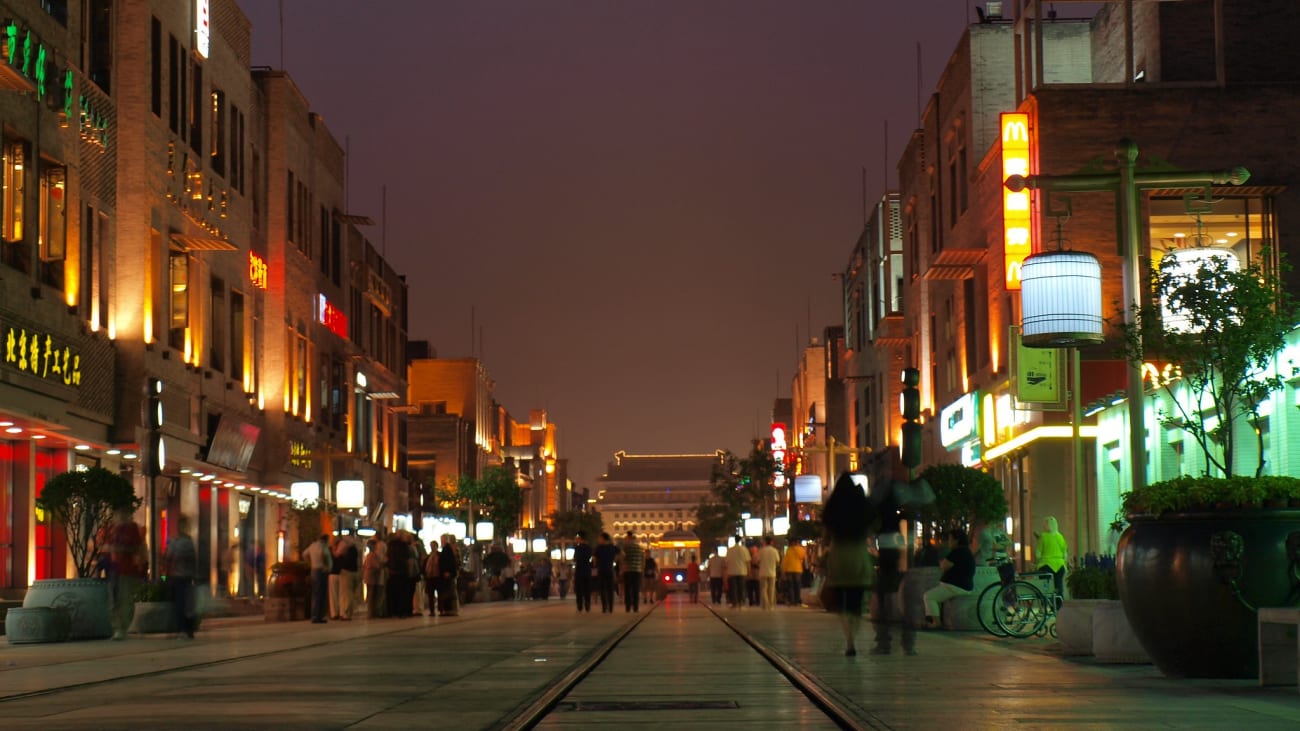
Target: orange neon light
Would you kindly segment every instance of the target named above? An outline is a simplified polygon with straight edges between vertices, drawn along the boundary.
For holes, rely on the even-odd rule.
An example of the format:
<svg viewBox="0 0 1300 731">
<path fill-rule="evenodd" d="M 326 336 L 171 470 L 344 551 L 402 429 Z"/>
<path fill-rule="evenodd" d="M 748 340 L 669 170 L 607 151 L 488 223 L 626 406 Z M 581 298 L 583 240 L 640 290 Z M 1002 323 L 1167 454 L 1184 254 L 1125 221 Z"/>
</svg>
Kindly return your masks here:
<svg viewBox="0 0 1300 731">
<path fill-rule="evenodd" d="M 250 283 L 258 289 L 266 290 L 268 286 L 268 267 L 264 259 L 255 253 L 249 252 L 249 269 Z"/>
<path fill-rule="evenodd" d="M 1030 192 L 1026 189 L 1015 193 L 1003 186 L 1004 249 L 1007 290 L 1019 290 L 1021 286 L 1021 266 L 1024 259 L 1033 251 L 1033 237 Z M 1002 164 L 1003 181 L 1011 175 L 1029 176 L 1030 171 L 1031 140 L 1027 113 L 1002 113 L 1001 118 Z"/>
</svg>

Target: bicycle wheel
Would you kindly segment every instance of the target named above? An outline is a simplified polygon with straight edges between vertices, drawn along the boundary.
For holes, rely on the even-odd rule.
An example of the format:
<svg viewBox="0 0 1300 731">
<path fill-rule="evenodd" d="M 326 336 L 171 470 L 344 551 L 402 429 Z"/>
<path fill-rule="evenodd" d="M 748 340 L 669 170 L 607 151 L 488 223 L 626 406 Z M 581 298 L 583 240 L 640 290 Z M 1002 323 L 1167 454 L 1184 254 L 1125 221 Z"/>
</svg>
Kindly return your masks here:
<svg viewBox="0 0 1300 731">
<path fill-rule="evenodd" d="M 1004 596 L 1011 601 L 1003 605 L 995 615 L 999 627 L 1009 635 L 1018 638 L 1026 638 L 1032 636 L 1043 626 L 1049 615 L 1047 600 L 1035 585 L 1022 581 L 1016 581 L 1008 589 L 1011 593 L 1010 597 Z"/>
<path fill-rule="evenodd" d="M 980 624 L 983 629 L 996 637 L 1006 637 L 1007 633 L 999 626 L 995 615 L 997 607 L 1001 605 L 1000 599 L 1003 586 L 998 582 L 987 587 L 981 593 L 977 602 L 977 613 Z"/>
</svg>

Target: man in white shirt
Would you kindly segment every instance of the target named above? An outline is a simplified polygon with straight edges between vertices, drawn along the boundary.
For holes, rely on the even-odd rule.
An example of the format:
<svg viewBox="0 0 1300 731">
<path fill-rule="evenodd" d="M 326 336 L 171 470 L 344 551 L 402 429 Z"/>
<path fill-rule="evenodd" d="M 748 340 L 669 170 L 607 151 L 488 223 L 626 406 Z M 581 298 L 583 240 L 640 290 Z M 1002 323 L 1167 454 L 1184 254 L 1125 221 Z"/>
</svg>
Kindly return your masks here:
<svg viewBox="0 0 1300 731">
<path fill-rule="evenodd" d="M 776 601 L 776 582 L 781 558 L 780 553 L 773 544 L 773 536 L 764 536 L 764 545 L 759 551 L 760 607 L 765 610 L 774 610 Z"/>
<path fill-rule="evenodd" d="M 326 623 L 325 615 L 328 610 L 328 597 L 329 577 L 332 566 L 332 558 L 331 551 L 328 545 L 329 534 L 323 533 L 319 538 L 303 551 L 303 559 L 309 563 L 311 568 L 312 610 L 312 623 Z"/>
<path fill-rule="evenodd" d="M 745 585 L 750 565 L 750 555 L 740 536 L 735 536 L 732 546 L 728 550 L 726 558 L 727 567 L 728 593 L 728 605 L 734 608 L 742 608 L 745 603 Z"/>
</svg>

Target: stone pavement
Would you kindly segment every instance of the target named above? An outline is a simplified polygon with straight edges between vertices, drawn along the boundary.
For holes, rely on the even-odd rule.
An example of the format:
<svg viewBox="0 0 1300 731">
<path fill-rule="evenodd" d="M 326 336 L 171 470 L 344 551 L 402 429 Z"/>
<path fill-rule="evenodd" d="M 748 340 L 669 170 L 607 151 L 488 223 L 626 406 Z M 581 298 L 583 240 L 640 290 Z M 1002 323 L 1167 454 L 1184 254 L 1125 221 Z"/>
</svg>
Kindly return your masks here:
<svg viewBox="0 0 1300 731">
<path fill-rule="evenodd" d="M 817 684 L 824 695 L 849 709 L 860 727 L 905 729 L 1102 728 L 1280 729 L 1300 727 L 1300 695 L 1295 686 L 1260 688 L 1255 681 L 1166 680 L 1151 666 L 1107 666 L 1055 654 L 1052 640 L 1009 640 L 974 633 L 922 632 L 917 656 L 868 656 L 870 627 L 857 642 L 863 654 L 845 658 L 836 617 L 808 608 L 721 610 L 714 612 L 676 596 L 638 614 L 578 614 L 568 602 L 504 602 L 464 606 L 460 617 L 281 623 L 266 623 L 257 618 L 208 620 L 195 641 L 156 637 L 40 645 L 0 645 L 0 728 L 8 729 L 207 728 L 423 728 L 467 730 L 500 727 L 543 700 L 556 681 L 603 659 L 537 726 L 544 728 L 638 726 L 649 728 L 834 728 L 834 724 L 742 641 L 729 625 L 756 639 Z"/>
</svg>

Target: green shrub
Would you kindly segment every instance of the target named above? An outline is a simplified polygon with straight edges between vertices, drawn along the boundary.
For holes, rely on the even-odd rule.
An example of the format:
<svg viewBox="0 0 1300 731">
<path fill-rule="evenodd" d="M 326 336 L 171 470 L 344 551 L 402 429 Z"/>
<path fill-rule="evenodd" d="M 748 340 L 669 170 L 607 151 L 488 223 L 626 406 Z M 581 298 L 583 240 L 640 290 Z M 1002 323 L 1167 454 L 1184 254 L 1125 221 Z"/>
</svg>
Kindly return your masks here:
<svg viewBox="0 0 1300 731">
<path fill-rule="evenodd" d="M 1066 577 L 1066 582 L 1071 598 L 1076 599 L 1119 599 L 1115 570 L 1096 567 L 1082 567 L 1070 571 Z"/>
<path fill-rule="evenodd" d="M 1156 482 L 1125 494 L 1122 499 L 1122 514 L 1129 516 L 1139 515 L 1157 517 L 1165 513 L 1259 507 L 1266 502 L 1287 501 L 1300 498 L 1300 478 L 1281 476 L 1253 477 L 1237 476 L 1231 477 L 1181 476 L 1174 479 Z"/>
</svg>

